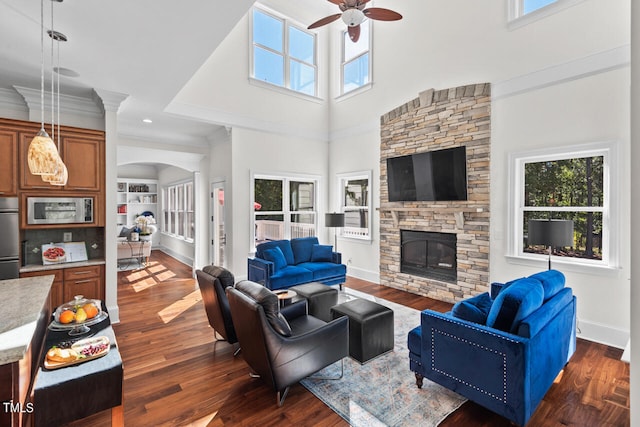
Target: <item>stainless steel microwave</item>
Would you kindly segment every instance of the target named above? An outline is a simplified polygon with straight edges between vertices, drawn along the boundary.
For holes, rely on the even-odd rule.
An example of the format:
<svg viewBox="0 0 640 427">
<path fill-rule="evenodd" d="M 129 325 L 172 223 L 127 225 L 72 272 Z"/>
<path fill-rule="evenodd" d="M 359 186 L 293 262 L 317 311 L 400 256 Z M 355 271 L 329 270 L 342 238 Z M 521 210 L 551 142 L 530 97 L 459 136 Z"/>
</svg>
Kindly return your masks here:
<svg viewBox="0 0 640 427">
<path fill-rule="evenodd" d="M 80 197 L 69 198 L 59 197 L 51 197 L 47 198 L 41 197 L 27 197 L 27 220 L 28 224 L 61 224 L 84 223 L 89 223 L 93 222 L 94 214 L 93 197 L 88 197 L 84 198 Z"/>
</svg>

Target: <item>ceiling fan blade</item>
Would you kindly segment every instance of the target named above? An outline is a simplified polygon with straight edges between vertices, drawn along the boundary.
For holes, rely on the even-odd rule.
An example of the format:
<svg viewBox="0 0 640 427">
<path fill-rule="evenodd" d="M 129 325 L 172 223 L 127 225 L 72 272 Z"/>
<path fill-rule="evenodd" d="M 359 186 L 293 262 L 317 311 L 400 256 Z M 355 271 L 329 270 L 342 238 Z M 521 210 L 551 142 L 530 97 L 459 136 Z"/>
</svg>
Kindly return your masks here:
<svg viewBox="0 0 640 427">
<path fill-rule="evenodd" d="M 364 15 L 368 18 L 376 20 L 387 21 L 393 21 L 402 19 L 402 15 L 394 11 L 388 9 L 372 7 L 367 9 L 363 10 Z"/>
<path fill-rule="evenodd" d="M 343 0 L 327 0 L 330 2 L 337 5 L 341 5 L 343 2 Z"/>
<path fill-rule="evenodd" d="M 356 43 L 359 39 L 361 30 L 360 25 L 356 25 L 358 26 L 349 26 L 348 29 L 348 33 L 352 42 Z"/>
<path fill-rule="evenodd" d="M 338 12 L 338 14 L 331 15 L 321 19 L 313 23 L 306 28 L 311 29 L 317 28 L 330 23 L 340 18 L 342 14 Z"/>
</svg>

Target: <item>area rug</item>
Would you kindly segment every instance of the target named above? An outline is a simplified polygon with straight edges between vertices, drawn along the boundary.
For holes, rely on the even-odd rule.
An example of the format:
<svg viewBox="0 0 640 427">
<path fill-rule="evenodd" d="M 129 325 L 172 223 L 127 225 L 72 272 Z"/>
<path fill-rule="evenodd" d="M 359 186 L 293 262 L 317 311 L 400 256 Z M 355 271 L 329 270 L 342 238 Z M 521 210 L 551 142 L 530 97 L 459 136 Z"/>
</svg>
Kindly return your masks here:
<svg viewBox="0 0 640 427">
<path fill-rule="evenodd" d="M 355 297 L 369 299 L 391 308 L 394 312 L 394 350 L 363 365 L 348 357 L 344 359 L 344 377 L 339 380 L 323 380 L 308 378 L 301 381 L 302 385 L 353 426 L 419 426 L 423 427 L 436 426 L 450 414 L 466 402 L 465 398 L 437 384 L 425 379 L 422 389 L 417 388 L 414 375 L 409 369 L 407 338 L 408 332 L 420 323 L 420 311 L 403 306 L 350 289 L 345 289 L 347 299 Z M 338 362 L 317 373 L 316 376 L 338 376 L 341 369 Z"/>
</svg>

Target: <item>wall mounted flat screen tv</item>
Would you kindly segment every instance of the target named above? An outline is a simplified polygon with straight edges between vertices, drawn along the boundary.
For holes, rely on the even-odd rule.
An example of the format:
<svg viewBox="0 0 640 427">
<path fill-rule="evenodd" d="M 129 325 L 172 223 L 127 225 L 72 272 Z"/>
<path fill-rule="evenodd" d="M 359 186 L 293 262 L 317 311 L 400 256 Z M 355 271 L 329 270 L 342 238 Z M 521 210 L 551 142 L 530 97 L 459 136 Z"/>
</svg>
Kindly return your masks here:
<svg viewBox="0 0 640 427">
<path fill-rule="evenodd" d="M 467 200 L 467 185 L 466 152 L 465 147 L 455 147 L 455 148 L 432 151 L 387 159 L 387 177 L 389 201 L 462 201 Z"/>
</svg>

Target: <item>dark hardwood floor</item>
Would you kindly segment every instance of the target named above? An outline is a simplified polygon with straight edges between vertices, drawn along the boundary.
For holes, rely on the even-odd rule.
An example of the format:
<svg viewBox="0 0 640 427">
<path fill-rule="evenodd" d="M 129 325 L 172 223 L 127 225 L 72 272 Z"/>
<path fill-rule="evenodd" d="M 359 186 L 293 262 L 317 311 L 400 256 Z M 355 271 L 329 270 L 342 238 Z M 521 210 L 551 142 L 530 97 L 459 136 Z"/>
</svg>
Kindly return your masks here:
<svg viewBox="0 0 640 427">
<path fill-rule="evenodd" d="M 282 409 L 276 406 L 275 393 L 257 379 L 250 379 L 248 368 L 241 356 L 233 357 L 234 347 L 224 342 L 214 343 L 213 332 L 208 323 L 196 282 L 191 276 L 191 268 L 158 251 L 153 251 L 148 269 L 118 273 L 118 298 L 121 322 L 114 326 L 124 364 L 124 414 L 126 427 L 155 426 L 347 426 L 346 422 L 300 385 L 293 385 Z M 576 353 L 566 368 L 560 381 L 552 386 L 527 426 L 629 426 L 629 365 L 619 360 L 623 351 L 579 339 Z M 440 311 L 449 310 L 449 304 L 349 277 L 346 286 L 420 310 L 428 308 Z M 510 426 L 509 422 L 477 405 L 468 402 L 442 422 L 441 426 Z M 98 427 L 110 425 L 110 412 L 106 411 L 70 425 Z"/>
</svg>

